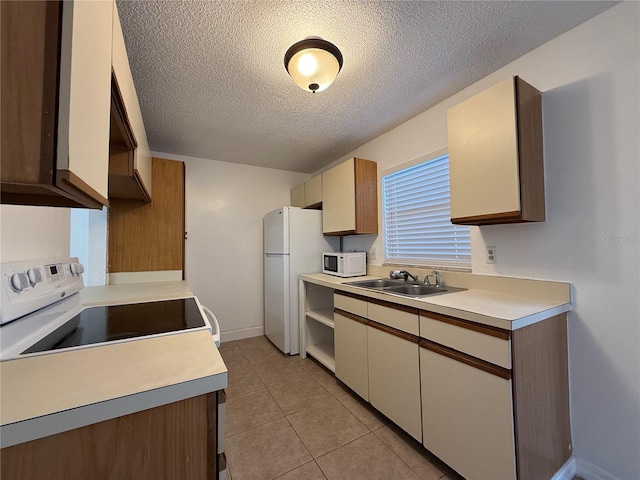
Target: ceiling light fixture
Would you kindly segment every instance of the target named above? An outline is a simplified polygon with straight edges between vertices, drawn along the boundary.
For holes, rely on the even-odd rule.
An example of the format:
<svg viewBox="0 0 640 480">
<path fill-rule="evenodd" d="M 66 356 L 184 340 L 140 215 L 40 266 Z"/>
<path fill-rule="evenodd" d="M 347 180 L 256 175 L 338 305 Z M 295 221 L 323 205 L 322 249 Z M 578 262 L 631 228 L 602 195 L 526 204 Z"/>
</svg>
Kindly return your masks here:
<svg viewBox="0 0 640 480">
<path fill-rule="evenodd" d="M 285 54 L 284 61 L 285 67 L 289 74 L 297 85 L 304 90 L 314 93 L 324 90 L 331 85 L 337 76 L 343 64 L 343 58 L 339 49 L 333 44 L 319 37 L 311 36 L 292 45 Z"/>
</svg>

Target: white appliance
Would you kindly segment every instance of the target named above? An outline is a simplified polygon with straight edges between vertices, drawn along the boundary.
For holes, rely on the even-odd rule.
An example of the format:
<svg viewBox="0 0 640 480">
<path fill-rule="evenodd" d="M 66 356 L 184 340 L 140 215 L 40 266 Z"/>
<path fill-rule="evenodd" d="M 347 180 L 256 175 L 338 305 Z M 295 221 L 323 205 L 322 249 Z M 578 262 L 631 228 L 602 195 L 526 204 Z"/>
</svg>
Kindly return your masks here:
<svg viewBox="0 0 640 480">
<path fill-rule="evenodd" d="M 323 266 L 323 273 L 343 277 L 349 277 L 362 276 L 366 275 L 366 252 L 323 252 L 322 256 Z"/>
<path fill-rule="evenodd" d="M 0 325 L 0 361 L 30 355 L 38 355 L 54 353 L 63 349 L 67 350 L 96 347 L 108 343 L 118 343 L 135 340 L 144 337 L 156 337 L 178 333 L 183 330 L 212 330 L 211 323 L 215 325 L 214 339 L 218 345 L 220 332 L 215 316 L 193 296 L 154 301 L 127 302 L 123 304 L 82 306 L 78 293 L 83 287 L 82 273 L 84 269 L 77 258 L 57 258 L 36 261 L 3 263 L 0 267 Z"/>
<path fill-rule="evenodd" d="M 337 237 L 324 237 L 322 233 L 322 211 L 301 209 L 297 207 L 283 207 L 266 214 L 263 221 L 264 233 L 264 314 L 265 334 L 284 354 L 299 354 L 299 329 L 298 276 L 303 274 L 322 272 L 321 252 L 334 248 L 331 244 L 337 244 Z"/>
</svg>

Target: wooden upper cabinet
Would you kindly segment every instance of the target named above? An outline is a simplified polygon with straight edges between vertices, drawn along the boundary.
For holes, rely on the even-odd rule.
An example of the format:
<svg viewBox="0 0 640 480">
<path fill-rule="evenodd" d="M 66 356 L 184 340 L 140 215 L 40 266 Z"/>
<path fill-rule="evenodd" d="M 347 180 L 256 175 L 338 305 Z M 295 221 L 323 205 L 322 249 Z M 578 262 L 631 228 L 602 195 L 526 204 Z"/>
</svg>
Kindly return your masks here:
<svg viewBox="0 0 640 480">
<path fill-rule="evenodd" d="M 108 203 L 108 172 L 111 76 L 112 1 L 86 2 L 81 1 L 49 2 L 9 2 L 1 4 L 2 42 L 1 65 L 2 73 L 2 120 L 1 125 L 2 147 L 2 203 L 35 205 L 100 208 Z"/>
<path fill-rule="evenodd" d="M 374 234 L 378 234 L 377 189 L 377 162 L 356 158 L 352 158 L 328 170 L 322 174 L 323 230 L 324 235 Z"/>
<path fill-rule="evenodd" d="M 448 142 L 450 167 L 451 221 L 456 224 L 480 225 L 525 222 L 540 222 L 545 220 L 545 213 L 541 93 L 518 77 L 511 77 L 449 109 L 447 113 Z"/>
<path fill-rule="evenodd" d="M 156 158 L 152 158 L 152 170 L 154 186 L 154 201 L 146 204 L 138 201 L 126 199 L 112 199 L 109 211 L 108 230 L 108 245 L 109 273 L 168 271 L 184 271 L 185 213 L 185 166 L 183 162 Z"/>
<path fill-rule="evenodd" d="M 111 141 L 109 171 L 109 198 L 132 199 L 151 201 L 152 181 L 152 162 L 145 129 L 129 63 L 117 7 L 114 1 L 113 6 L 112 65 L 113 74 L 112 89 L 112 117 L 116 117 L 115 126 L 112 118 Z M 122 153 L 121 133 L 123 129 L 128 130 L 133 142 L 133 149 L 126 154 Z"/>
</svg>

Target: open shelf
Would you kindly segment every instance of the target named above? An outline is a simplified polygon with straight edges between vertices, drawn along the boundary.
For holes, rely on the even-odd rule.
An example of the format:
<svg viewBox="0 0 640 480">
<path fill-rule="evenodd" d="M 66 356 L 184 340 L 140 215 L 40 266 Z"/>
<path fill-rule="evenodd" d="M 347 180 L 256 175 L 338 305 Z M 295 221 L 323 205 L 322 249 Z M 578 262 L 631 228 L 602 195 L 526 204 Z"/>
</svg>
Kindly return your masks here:
<svg viewBox="0 0 640 480">
<path fill-rule="evenodd" d="M 327 287 L 300 280 L 300 317 L 301 343 L 300 354 L 304 359 L 308 354 L 331 371 L 335 373 L 334 344 L 334 321 L 333 288 Z"/>
<path fill-rule="evenodd" d="M 319 309 L 321 310 L 306 311 L 306 316 L 315 320 L 333 329 L 334 327 L 333 313 L 333 309 Z"/>
<path fill-rule="evenodd" d="M 335 372 L 334 346 L 333 342 L 307 346 L 306 353 L 316 359 L 320 363 L 330 370 L 330 371 Z"/>
</svg>

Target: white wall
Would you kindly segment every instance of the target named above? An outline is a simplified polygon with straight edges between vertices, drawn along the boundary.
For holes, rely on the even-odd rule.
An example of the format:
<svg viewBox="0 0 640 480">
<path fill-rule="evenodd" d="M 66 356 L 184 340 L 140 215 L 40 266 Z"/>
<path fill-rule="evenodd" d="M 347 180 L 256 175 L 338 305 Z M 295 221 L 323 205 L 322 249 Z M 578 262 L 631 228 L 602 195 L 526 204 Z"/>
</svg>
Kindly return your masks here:
<svg viewBox="0 0 640 480">
<path fill-rule="evenodd" d="M 263 290 L 262 223 L 264 214 L 284 205 L 290 205 L 290 188 L 304 182 L 310 175 L 285 171 L 154 152 L 154 156 L 185 161 L 186 171 L 186 229 L 188 233 L 186 244 L 186 277 L 198 299 L 215 313 L 221 325 L 223 341 L 264 334 Z"/>
<path fill-rule="evenodd" d="M 70 247 L 70 255 L 78 258 L 85 268 L 83 278 L 85 286 L 102 286 L 107 284 L 107 270 L 108 210 L 105 206 L 102 210 L 71 208 L 70 219 L 71 242 Z"/>
<path fill-rule="evenodd" d="M 575 286 L 575 305 L 569 315 L 570 382 L 573 443 L 579 474 L 585 478 L 615 478 L 633 480 L 640 479 L 640 281 L 640 210 L 639 206 L 640 120 L 640 3 L 626 2 L 618 5 L 522 57 L 431 109 L 350 153 L 335 163 L 354 156 L 376 160 L 381 171 L 446 146 L 446 108 L 512 75 L 518 75 L 543 92 L 543 107 L 547 221 L 542 224 L 472 227 L 472 267 L 474 273 L 568 281 Z M 375 246 L 381 260 L 382 240 L 381 235 L 375 241 L 350 238 L 345 244 L 346 248 Z M 485 245 L 497 245 L 497 264 L 484 264 Z"/>
<path fill-rule="evenodd" d="M 53 257 L 69 257 L 69 208 L 63 208 L 2 205 L 0 209 L 0 262 L 4 263 L 9 262 L 35 260 Z"/>
</svg>

